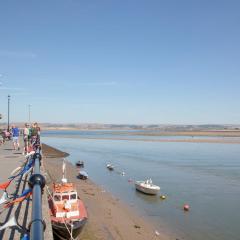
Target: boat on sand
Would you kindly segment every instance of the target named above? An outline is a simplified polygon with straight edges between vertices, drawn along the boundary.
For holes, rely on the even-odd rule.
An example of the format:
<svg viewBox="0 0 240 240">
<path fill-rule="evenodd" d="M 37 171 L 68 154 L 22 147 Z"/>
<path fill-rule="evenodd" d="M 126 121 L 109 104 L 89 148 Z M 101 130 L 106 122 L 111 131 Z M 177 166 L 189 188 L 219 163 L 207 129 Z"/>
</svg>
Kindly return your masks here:
<svg viewBox="0 0 240 240">
<path fill-rule="evenodd" d="M 79 160 L 80 161 L 76 162 L 76 166 L 79 167 L 84 167 L 84 162 Z"/>
<path fill-rule="evenodd" d="M 79 173 L 77 177 L 80 179 L 84 180 L 88 179 L 88 175 L 87 172 L 83 171 L 79 171 Z"/>
<path fill-rule="evenodd" d="M 62 182 L 53 184 L 53 192 L 49 195 L 48 200 L 49 204 L 50 216 L 53 230 L 53 234 L 55 239 L 62 239 L 60 240 L 66 239 L 68 240 L 77 238 L 84 226 L 87 220 L 87 213 L 83 202 L 78 196 L 76 188 L 74 183 L 68 183 L 65 174 L 65 165 L 63 165 L 63 177 Z"/>
<path fill-rule="evenodd" d="M 157 195 L 160 190 L 160 187 L 156 185 L 153 184 L 151 179 L 148 179 L 144 181 L 136 181 L 135 184 L 136 190 L 137 190 L 146 194 L 153 195 Z"/>
</svg>

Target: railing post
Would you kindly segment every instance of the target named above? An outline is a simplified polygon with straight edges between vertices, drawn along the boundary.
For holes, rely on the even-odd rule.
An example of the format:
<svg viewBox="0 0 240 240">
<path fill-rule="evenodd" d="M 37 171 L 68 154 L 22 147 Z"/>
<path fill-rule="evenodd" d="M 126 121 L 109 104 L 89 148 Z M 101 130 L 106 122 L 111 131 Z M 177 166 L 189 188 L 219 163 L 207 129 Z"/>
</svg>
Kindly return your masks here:
<svg viewBox="0 0 240 240">
<path fill-rule="evenodd" d="M 30 239 L 33 240 L 43 240 L 44 238 L 44 230 L 45 224 L 42 218 L 42 191 L 45 185 L 45 179 L 40 173 L 40 168 L 41 156 L 39 147 L 33 157 L 35 162 L 34 165 L 34 174 L 30 177 L 29 181 L 29 185 L 32 189 L 32 216 L 30 224 Z"/>
</svg>

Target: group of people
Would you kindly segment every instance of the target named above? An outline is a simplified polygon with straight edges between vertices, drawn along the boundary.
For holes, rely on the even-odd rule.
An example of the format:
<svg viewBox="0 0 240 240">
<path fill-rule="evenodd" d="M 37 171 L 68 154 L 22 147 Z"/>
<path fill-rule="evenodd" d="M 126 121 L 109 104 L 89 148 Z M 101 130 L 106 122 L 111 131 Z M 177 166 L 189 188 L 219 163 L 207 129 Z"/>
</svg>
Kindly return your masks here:
<svg viewBox="0 0 240 240">
<path fill-rule="evenodd" d="M 23 131 L 23 139 L 24 143 L 23 154 L 25 154 L 29 152 L 32 148 L 32 146 L 36 144 L 40 144 L 40 128 L 36 122 L 31 126 L 30 124 L 26 123 L 25 124 Z M 11 130 L 10 128 L 9 139 L 12 138 L 13 146 L 14 150 L 20 150 L 20 145 L 19 140 L 20 134 L 20 130 L 16 125 L 12 125 L 12 126 Z M 6 135 L 5 132 L 4 135 Z"/>
<path fill-rule="evenodd" d="M 23 132 L 24 148 L 24 152 L 25 154 L 31 150 L 28 149 L 32 149 L 32 146 L 40 144 L 40 128 L 36 122 L 30 127 L 30 125 L 26 123 Z"/>
</svg>

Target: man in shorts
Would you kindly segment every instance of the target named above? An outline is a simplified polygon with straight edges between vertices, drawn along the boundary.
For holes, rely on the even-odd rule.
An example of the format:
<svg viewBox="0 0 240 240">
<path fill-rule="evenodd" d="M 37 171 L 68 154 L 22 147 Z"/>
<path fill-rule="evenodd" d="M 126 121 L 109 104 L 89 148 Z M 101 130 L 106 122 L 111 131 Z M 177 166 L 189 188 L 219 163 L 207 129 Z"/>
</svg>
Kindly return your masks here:
<svg viewBox="0 0 240 240">
<path fill-rule="evenodd" d="M 24 148 L 24 150 L 23 154 L 27 154 L 29 146 L 29 139 L 30 135 L 29 126 L 26 122 L 25 124 L 25 127 L 23 131 Z"/>
<path fill-rule="evenodd" d="M 20 133 L 19 128 L 14 125 L 12 127 L 12 137 L 14 150 L 20 150 L 19 139 L 19 137 Z"/>
</svg>

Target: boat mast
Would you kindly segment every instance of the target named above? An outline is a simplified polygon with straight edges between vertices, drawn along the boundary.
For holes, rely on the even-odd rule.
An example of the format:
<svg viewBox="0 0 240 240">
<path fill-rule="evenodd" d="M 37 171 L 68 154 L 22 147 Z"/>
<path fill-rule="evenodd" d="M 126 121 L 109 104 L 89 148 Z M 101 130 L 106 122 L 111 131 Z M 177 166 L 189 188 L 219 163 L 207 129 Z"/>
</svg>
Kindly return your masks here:
<svg viewBox="0 0 240 240">
<path fill-rule="evenodd" d="M 63 161 L 62 170 L 62 181 L 63 183 L 67 183 L 66 174 L 66 161 L 64 157 Z"/>
</svg>

